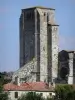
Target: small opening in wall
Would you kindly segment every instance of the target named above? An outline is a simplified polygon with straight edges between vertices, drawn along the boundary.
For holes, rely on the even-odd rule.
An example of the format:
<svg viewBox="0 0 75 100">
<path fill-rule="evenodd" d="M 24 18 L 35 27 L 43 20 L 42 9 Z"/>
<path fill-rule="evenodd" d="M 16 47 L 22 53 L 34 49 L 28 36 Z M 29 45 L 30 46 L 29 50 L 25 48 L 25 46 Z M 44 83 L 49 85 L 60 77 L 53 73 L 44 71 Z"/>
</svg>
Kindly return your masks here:
<svg viewBox="0 0 75 100">
<path fill-rule="evenodd" d="M 44 93 L 40 93 L 41 97 L 43 94 Z"/>
<path fill-rule="evenodd" d="M 56 56 L 56 54 L 53 55 Z"/>
<path fill-rule="evenodd" d="M 15 98 L 18 98 L 18 92 L 15 92 Z"/>
<path fill-rule="evenodd" d="M 52 93 L 49 93 L 50 97 L 51 99 L 52 97 Z"/>
<path fill-rule="evenodd" d="M 47 15 L 47 20 L 49 23 L 50 19 L 49 18 L 50 14 L 48 12 Z"/>
<path fill-rule="evenodd" d="M 52 93 L 49 93 L 50 96 L 52 96 Z"/>
<path fill-rule="evenodd" d="M 46 16 L 46 13 L 44 13 L 44 16 Z"/>
<path fill-rule="evenodd" d="M 45 47 L 43 47 L 44 52 L 45 51 Z"/>
<path fill-rule="evenodd" d="M 53 82 L 51 82 L 52 87 L 53 86 Z"/>
</svg>

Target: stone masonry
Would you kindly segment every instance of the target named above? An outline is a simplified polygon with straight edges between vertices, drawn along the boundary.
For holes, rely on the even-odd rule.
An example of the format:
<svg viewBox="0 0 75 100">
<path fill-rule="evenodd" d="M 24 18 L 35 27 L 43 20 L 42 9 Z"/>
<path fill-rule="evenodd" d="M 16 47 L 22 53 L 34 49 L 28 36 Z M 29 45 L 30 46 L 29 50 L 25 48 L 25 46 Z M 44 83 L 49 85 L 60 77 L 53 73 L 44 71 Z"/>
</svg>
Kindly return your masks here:
<svg viewBox="0 0 75 100">
<path fill-rule="evenodd" d="M 75 84 L 75 52 L 74 51 L 70 51 L 68 52 L 69 54 L 69 73 L 68 80 L 68 84 Z"/>
<path fill-rule="evenodd" d="M 34 7 L 32 8 L 22 9 L 21 15 L 20 18 L 20 69 L 14 73 L 12 82 L 13 80 L 14 82 L 16 77 L 18 78 L 20 82 L 23 81 L 38 81 L 51 82 L 55 82 L 56 79 L 58 74 L 58 26 L 55 21 L 55 9 L 50 8 L 38 7 Z"/>
<path fill-rule="evenodd" d="M 33 60 L 26 64 L 21 68 L 19 69 L 15 72 L 14 73 L 12 80 L 14 82 L 15 82 L 15 78 L 18 78 L 20 82 L 24 82 L 22 81 L 27 82 L 36 82 L 36 78 L 35 74 L 32 74 L 33 70 L 34 72 L 34 67 L 35 59 L 33 59 Z"/>
<path fill-rule="evenodd" d="M 63 50 L 59 52 L 59 66 L 58 70 L 59 68 L 58 72 L 58 76 L 59 82 L 57 83 L 61 83 L 64 84 L 62 83 L 67 84 L 75 84 L 75 52 L 73 51 L 69 51 Z"/>
</svg>

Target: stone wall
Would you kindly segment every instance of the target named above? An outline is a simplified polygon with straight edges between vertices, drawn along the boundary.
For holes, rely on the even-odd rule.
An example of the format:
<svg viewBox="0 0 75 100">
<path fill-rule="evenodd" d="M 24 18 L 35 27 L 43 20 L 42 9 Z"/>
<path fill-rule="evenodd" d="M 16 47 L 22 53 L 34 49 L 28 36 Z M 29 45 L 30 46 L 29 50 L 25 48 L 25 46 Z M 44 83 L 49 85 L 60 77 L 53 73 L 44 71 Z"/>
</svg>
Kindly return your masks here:
<svg viewBox="0 0 75 100">
<path fill-rule="evenodd" d="M 69 73 L 68 80 L 68 84 L 73 84 L 73 58 L 74 54 L 73 53 L 69 53 Z"/>
<path fill-rule="evenodd" d="M 75 85 L 75 52 L 74 50 L 73 62 L 73 82 Z"/>
<path fill-rule="evenodd" d="M 56 82 L 55 81 L 56 77 L 57 79 L 58 71 L 58 26 L 56 25 L 57 26 L 52 26 L 52 81 Z"/>
<path fill-rule="evenodd" d="M 37 74 L 33 73 L 35 69 L 34 70 L 35 62 L 36 62 L 34 58 L 33 60 L 26 64 L 21 68 L 15 72 L 14 73 L 12 79 L 13 82 L 15 82 L 15 78 L 18 77 L 19 79 L 19 83 L 22 82 L 34 82 L 32 81 L 36 82 L 36 75 Z"/>
<path fill-rule="evenodd" d="M 16 100 L 24 94 L 24 95 L 29 92 L 33 92 L 31 91 L 7 91 L 10 92 L 8 98 L 9 96 L 9 100 Z M 55 92 L 51 91 L 32 91 L 35 92 L 38 94 L 43 94 L 41 95 L 45 98 L 52 96 L 50 97 L 54 97 L 55 96 Z M 19 93 L 18 94 L 18 98 L 15 98 L 15 92 Z M 53 95 L 50 95 L 51 94 Z"/>
<path fill-rule="evenodd" d="M 46 15 L 44 10 L 38 9 L 38 11 L 40 16 L 40 81 L 46 81 L 47 82 L 47 14 Z M 44 15 L 45 14 L 45 15 Z"/>
<path fill-rule="evenodd" d="M 53 81 L 53 79 L 57 78 L 58 70 L 58 25 L 54 24 L 56 23 L 55 21 L 55 17 L 54 13 L 55 14 L 54 10 L 40 9 L 38 9 L 38 11 L 40 15 L 40 80 L 43 81 L 47 81 L 45 82 L 52 81 Z M 48 41 L 49 39 L 49 43 Z M 49 37 L 50 36 L 52 37 Z"/>
<path fill-rule="evenodd" d="M 75 75 L 74 77 L 75 72 L 74 74 L 75 68 L 75 60 L 74 55 L 75 55 L 74 51 L 67 51 L 63 50 L 59 52 L 59 68 L 58 72 L 59 72 L 58 76 L 59 82 L 57 83 L 61 83 L 74 84 L 75 82 Z M 62 77 L 61 78 L 61 76 L 62 76 Z M 63 76 L 64 76 L 64 77 L 63 78 Z"/>
<path fill-rule="evenodd" d="M 35 33 L 34 35 L 35 31 L 35 27 L 34 14 L 34 10 L 30 10 L 32 9 L 28 10 L 22 10 L 21 16 L 20 19 L 20 67 L 24 66 L 24 64 L 25 64 L 32 60 L 32 57 L 33 59 L 35 55 L 34 51 L 35 53 Z"/>
</svg>

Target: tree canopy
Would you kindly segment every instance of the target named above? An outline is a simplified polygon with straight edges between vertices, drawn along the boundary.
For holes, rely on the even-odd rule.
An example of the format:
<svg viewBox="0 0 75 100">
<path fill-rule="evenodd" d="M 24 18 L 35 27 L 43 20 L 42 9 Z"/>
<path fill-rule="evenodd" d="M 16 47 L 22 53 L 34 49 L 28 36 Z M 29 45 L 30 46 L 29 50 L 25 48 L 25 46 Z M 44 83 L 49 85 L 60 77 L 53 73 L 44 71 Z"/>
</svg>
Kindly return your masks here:
<svg viewBox="0 0 75 100">
<path fill-rule="evenodd" d="M 0 73 L 0 100 L 8 100 L 8 93 L 4 92 L 3 89 L 4 77 L 2 73 Z"/>
<path fill-rule="evenodd" d="M 73 85 L 57 85 L 56 90 L 55 88 L 56 95 L 55 99 L 56 97 L 56 100 L 75 100 L 75 91 L 73 87 Z"/>
<path fill-rule="evenodd" d="M 26 94 L 21 96 L 18 100 L 44 100 L 44 99 L 41 94 L 37 94 L 36 92 L 29 92 Z"/>
</svg>

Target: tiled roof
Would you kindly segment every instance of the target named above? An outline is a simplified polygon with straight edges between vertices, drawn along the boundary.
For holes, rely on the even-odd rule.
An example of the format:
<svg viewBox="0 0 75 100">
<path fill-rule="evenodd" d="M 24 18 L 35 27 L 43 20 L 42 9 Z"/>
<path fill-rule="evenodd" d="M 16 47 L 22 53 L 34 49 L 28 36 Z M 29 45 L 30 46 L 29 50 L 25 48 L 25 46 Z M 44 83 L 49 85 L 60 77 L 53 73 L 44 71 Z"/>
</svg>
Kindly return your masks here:
<svg viewBox="0 0 75 100">
<path fill-rule="evenodd" d="M 14 90 L 19 91 L 54 91 L 54 89 L 51 85 L 50 88 L 47 83 L 41 82 L 26 82 L 28 83 L 23 83 L 19 86 L 12 83 L 5 84 L 4 86 L 4 90 L 7 91 L 16 91 Z"/>
<path fill-rule="evenodd" d="M 4 90 L 8 90 L 7 91 L 11 90 L 15 90 L 19 89 L 19 86 L 16 85 L 11 83 L 7 83 L 9 84 L 6 84 L 3 86 Z"/>
</svg>

